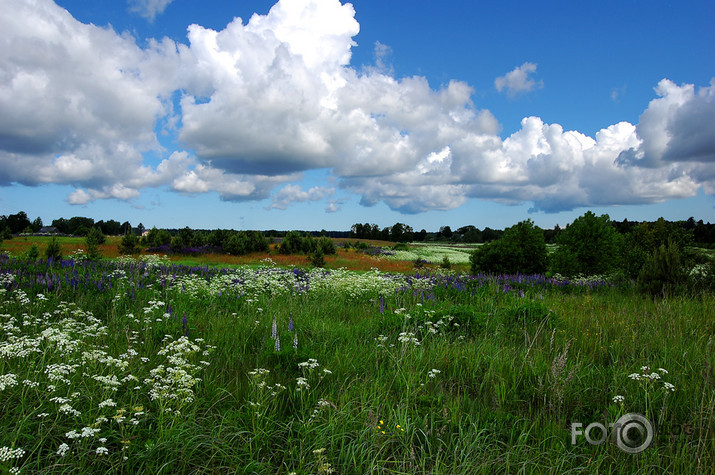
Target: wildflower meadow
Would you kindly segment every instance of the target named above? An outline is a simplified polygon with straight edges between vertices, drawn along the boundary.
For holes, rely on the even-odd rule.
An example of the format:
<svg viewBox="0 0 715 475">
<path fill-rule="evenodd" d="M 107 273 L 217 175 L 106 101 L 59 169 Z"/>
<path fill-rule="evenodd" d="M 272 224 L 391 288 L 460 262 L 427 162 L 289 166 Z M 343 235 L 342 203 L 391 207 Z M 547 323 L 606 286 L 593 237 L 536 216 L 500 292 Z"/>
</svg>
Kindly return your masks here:
<svg viewBox="0 0 715 475">
<path fill-rule="evenodd" d="M 1 401 L 0 473 L 376 473 L 651 472 L 706 473 L 715 467 L 715 300 L 709 292 L 665 299 L 644 296 L 628 286 L 603 279 L 570 280 L 520 275 L 470 275 L 436 268 L 407 273 L 281 267 L 268 260 L 231 268 L 180 265 L 156 256 L 91 261 L 79 253 L 59 262 L 0 256 L 0 394 Z M 640 413 L 653 424 L 652 443 L 640 453 L 628 453 L 589 426 L 596 422 L 606 428 L 627 413 Z M 593 445 L 581 433 L 605 442 Z"/>
</svg>

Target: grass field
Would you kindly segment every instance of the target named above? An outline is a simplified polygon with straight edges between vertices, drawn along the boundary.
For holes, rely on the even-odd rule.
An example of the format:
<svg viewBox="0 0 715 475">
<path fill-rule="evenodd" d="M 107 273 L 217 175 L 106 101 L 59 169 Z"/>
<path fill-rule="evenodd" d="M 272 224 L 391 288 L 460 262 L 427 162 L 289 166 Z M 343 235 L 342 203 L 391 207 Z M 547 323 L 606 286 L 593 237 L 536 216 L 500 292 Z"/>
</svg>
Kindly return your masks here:
<svg viewBox="0 0 715 475">
<path fill-rule="evenodd" d="M 664 300 L 649 300 L 631 289 L 594 281 L 562 282 L 538 276 L 469 276 L 452 272 L 394 273 L 360 267 L 363 260 L 400 263 L 349 252 L 336 256 L 331 270 L 293 269 L 294 261 L 278 262 L 278 255 L 248 257 L 246 261 L 225 262 L 202 256 L 184 266 L 159 258 L 64 261 L 58 265 L 0 256 L 0 395 L 3 401 L 0 470 L 27 473 L 487 473 L 655 473 L 709 473 L 715 462 L 715 298 L 708 294 Z M 583 432 L 591 423 L 612 424 L 628 413 L 642 413 L 653 425 L 653 442 L 639 454 L 627 453 L 611 441 L 593 446 L 571 424 Z M 18 238 L 2 243 L 5 250 L 23 251 Z M 359 271 L 340 270 L 340 258 Z M 68 242 L 64 246 L 68 254 L 80 242 Z M 601 437 L 597 427 L 588 433 L 593 440 Z"/>
</svg>

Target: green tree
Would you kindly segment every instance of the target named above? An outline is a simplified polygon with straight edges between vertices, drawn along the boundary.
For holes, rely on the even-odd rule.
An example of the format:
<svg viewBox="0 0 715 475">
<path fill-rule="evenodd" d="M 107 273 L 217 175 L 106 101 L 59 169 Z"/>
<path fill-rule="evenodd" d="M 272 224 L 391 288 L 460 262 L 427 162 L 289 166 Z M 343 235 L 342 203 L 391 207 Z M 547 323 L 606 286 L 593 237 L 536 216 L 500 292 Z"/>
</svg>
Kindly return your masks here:
<svg viewBox="0 0 715 475">
<path fill-rule="evenodd" d="M 286 235 L 282 240 L 279 249 L 279 254 L 294 254 L 299 253 L 303 251 L 303 239 L 297 231 L 289 231 Z"/>
<path fill-rule="evenodd" d="M 512 274 L 517 273 L 532 274 L 543 273 L 547 266 L 547 251 L 544 238 L 543 231 L 530 220 L 526 220 L 506 229 L 502 237 L 495 241 L 483 245 L 472 253 L 470 260 L 472 273 L 482 272 L 491 273 L 501 273 Z"/>
<path fill-rule="evenodd" d="M 682 262 L 679 246 L 671 240 L 667 245 L 663 244 L 648 257 L 638 276 L 638 285 L 640 290 L 651 295 L 666 297 L 679 292 L 685 288 L 688 280 L 688 275 Z"/>
<path fill-rule="evenodd" d="M 593 212 L 588 211 L 560 232 L 558 239 L 559 247 L 552 257 L 552 269 L 556 272 L 566 275 L 582 274 L 589 275 L 600 275 L 607 274 L 617 269 L 620 265 L 620 251 L 622 243 L 621 237 L 612 225 L 608 215 L 596 216 Z M 563 263 L 575 264 L 575 268 L 566 268 Z"/>
<path fill-rule="evenodd" d="M 334 244 L 332 240 L 325 236 L 323 236 L 318 240 L 317 247 L 325 255 L 329 255 L 336 254 L 336 249 Z"/>
<path fill-rule="evenodd" d="M 58 242 L 56 237 L 52 237 L 46 248 L 45 247 L 44 255 L 46 259 L 51 259 L 56 262 L 62 260 L 62 253 L 60 244 Z"/>
<path fill-rule="evenodd" d="M 139 240 L 135 234 L 131 232 L 131 231 L 123 236 L 118 248 L 120 254 L 128 255 L 132 255 L 140 253 Z"/>
<path fill-rule="evenodd" d="M 313 252 L 311 256 L 311 260 L 312 264 L 316 267 L 324 267 L 325 265 L 325 256 L 323 252 L 320 247 L 317 247 L 315 251 Z"/>
<path fill-rule="evenodd" d="M 97 260 L 102 257 L 99 251 L 99 246 L 105 242 L 106 238 L 98 228 L 94 227 L 88 231 L 85 240 L 86 249 L 87 253 L 87 257 L 92 260 Z"/>
<path fill-rule="evenodd" d="M 247 254 L 251 252 L 251 241 L 247 233 L 243 232 L 239 232 L 234 234 L 228 239 L 224 248 L 225 252 L 232 255 L 243 255 Z"/>
<path fill-rule="evenodd" d="M 26 259 L 33 262 L 37 260 L 40 256 L 40 252 L 38 246 L 34 244 L 29 248 L 29 249 L 26 254 Z"/>
</svg>

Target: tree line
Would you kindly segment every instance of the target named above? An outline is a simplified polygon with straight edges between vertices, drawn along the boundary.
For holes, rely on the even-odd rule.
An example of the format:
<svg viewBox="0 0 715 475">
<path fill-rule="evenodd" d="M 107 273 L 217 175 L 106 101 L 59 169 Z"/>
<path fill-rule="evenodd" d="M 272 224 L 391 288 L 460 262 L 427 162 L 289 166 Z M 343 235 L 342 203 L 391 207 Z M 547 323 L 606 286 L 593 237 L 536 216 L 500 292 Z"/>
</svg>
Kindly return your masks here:
<svg viewBox="0 0 715 475">
<path fill-rule="evenodd" d="M 506 229 L 500 238 L 481 246 L 471 254 L 471 273 L 538 274 L 549 272 L 571 278 L 581 275 L 588 276 L 609 276 L 637 282 L 639 287 L 646 292 L 657 295 L 674 293 L 700 287 L 710 290 L 715 289 L 715 261 L 706 254 L 693 248 L 696 225 L 668 222 L 662 218 L 652 223 L 646 222 L 625 226 L 616 226 L 607 215 L 597 216 L 589 211 L 561 230 L 556 238 L 557 248 L 549 253 L 543 231 L 529 219 Z"/>
</svg>

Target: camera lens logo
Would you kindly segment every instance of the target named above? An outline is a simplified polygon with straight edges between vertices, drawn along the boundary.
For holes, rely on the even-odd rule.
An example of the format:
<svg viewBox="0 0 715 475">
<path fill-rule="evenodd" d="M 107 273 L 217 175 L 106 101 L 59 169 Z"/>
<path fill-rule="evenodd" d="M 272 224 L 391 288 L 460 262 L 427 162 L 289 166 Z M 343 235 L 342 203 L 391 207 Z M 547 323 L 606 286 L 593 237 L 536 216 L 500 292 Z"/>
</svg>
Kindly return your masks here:
<svg viewBox="0 0 715 475">
<path fill-rule="evenodd" d="M 625 452 L 634 454 L 639 453 L 648 448 L 652 442 L 654 433 L 652 425 L 650 421 L 642 415 L 633 413 L 628 413 L 618 419 L 614 426 L 615 431 L 614 436 L 618 447 Z"/>
</svg>

